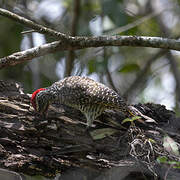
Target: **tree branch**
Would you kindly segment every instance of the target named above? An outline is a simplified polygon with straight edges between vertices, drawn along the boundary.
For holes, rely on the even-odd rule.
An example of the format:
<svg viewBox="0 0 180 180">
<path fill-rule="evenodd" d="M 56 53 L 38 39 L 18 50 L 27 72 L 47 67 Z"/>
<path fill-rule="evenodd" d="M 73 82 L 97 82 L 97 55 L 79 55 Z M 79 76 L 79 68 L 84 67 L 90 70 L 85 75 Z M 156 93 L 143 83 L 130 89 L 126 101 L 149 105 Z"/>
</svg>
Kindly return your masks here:
<svg viewBox="0 0 180 180">
<path fill-rule="evenodd" d="M 180 51 L 180 40 L 172 39 L 157 37 L 132 36 L 107 36 L 89 37 L 75 36 L 77 37 L 69 36 L 64 34 L 45 27 L 41 25 L 35 23 L 25 18 L 8 11 L 1 8 L 0 9 L 0 15 L 2 15 L 8 17 L 29 27 L 34 29 L 41 33 L 48 34 L 58 38 L 59 39 L 61 39 L 61 41 L 57 41 L 39 46 L 25 51 L 15 53 L 9 56 L 0 59 L 0 69 L 7 66 L 11 65 L 15 65 L 32 59 L 36 57 L 42 56 L 47 54 L 49 53 L 53 53 L 57 51 L 68 50 L 75 50 L 93 47 L 112 46 L 130 46 L 145 47 L 160 48 L 167 49 L 176 50 Z"/>
<path fill-rule="evenodd" d="M 37 57 L 39 57 L 49 53 L 53 53 L 53 52 L 57 51 L 58 46 L 62 45 L 63 44 L 59 41 L 56 41 L 54 42 L 42 45 L 37 47 L 31 48 L 27 50 L 15 53 L 11 55 L 0 59 L 0 69 L 1 69 L 8 66 L 14 66 L 14 65 L 22 63 Z"/>
<path fill-rule="evenodd" d="M 165 10 L 161 10 L 159 11 L 155 11 L 149 14 L 144 16 L 145 17 L 142 17 L 131 23 L 128 23 L 128 24 L 117 28 L 113 30 L 106 33 L 104 34 L 106 35 L 110 35 L 119 34 L 135 27 L 143 23 L 156 16 L 163 12 Z"/>
<path fill-rule="evenodd" d="M 147 47 L 160 48 L 176 50 L 180 51 L 180 40 L 171 39 L 158 37 L 154 37 L 134 36 L 117 36 L 119 35 L 113 36 L 108 36 L 88 37 L 82 37 L 77 36 L 75 37 L 69 36 L 60 32 L 45 27 L 23 17 L 22 17 L 4 9 L 0 8 L 0 15 L 5 16 L 27 26 L 36 30 L 41 33 L 46 34 L 48 34 L 58 38 L 59 39 L 64 40 L 72 46 L 79 46 L 74 49 L 79 49 L 91 47 L 112 46 L 138 46 Z M 66 48 L 63 49 L 67 50 Z"/>
<path fill-rule="evenodd" d="M 33 58 L 42 56 L 51 53 L 64 50 L 76 50 L 86 48 L 94 47 L 111 46 L 129 46 L 148 47 L 159 48 L 168 49 L 179 50 L 180 52 L 180 42 L 179 40 L 156 37 L 130 36 L 102 36 L 98 37 L 74 37 L 70 44 L 64 41 L 57 41 L 50 43 L 49 43 L 36 47 L 23 51 L 15 53 L 11 55 L 0 59 L 0 69 L 7 66 L 14 65 L 33 59 Z"/>
<path fill-rule="evenodd" d="M 37 31 L 38 32 L 43 34 L 47 34 L 55 37 L 59 39 L 66 40 L 68 39 L 68 35 L 66 35 L 57 31 L 51 29 L 38 24 L 21 16 L 18 15 L 7 10 L 0 8 L 0 15 L 7 17 L 20 23 L 21 24 L 22 24 Z"/>
</svg>

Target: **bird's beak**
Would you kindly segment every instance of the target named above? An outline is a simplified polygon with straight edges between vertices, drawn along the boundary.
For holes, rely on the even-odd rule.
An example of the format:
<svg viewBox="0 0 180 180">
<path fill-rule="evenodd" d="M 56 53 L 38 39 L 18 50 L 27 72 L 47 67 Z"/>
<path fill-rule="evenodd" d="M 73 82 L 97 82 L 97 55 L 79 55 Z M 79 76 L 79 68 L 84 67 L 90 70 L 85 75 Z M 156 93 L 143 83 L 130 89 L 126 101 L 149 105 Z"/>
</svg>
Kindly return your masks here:
<svg viewBox="0 0 180 180">
<path fill-rule="evenodd" d="M 46 118 L 48 113 L 48 110 L 49 104 L 50 103 L 46 104 L 45 108 L 41 109 L 39 112 L 40 115 Z"/>
</svg>

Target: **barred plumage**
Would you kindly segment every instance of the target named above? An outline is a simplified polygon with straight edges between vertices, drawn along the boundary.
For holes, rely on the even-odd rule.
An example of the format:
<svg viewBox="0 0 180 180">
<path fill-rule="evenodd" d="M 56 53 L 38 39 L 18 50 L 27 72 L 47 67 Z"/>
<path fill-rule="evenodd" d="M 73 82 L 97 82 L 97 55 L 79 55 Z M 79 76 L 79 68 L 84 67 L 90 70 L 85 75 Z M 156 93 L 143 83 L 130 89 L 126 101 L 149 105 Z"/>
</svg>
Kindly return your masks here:
<svg viewBox="0 0 180 180">
<path fill-rule="evenodd" d="M 93 121 L 106 109 L 117 109 L 127 112 L 128 107 L 123 99 L 113 90 L 106 86 L 91 79 L 87 77 L 73 76 L 64 79 L 60 81 L 56 82 L 49 87 L 40 89 L 34 92 L 31 99 L 31 102 L 35 110 L 41 113 L 46 113 L 47 110 L 50 103 L 54 101 L 58 101 L 61 103 L 77 109 L 81 111 L 85 115 L 87 119 L 87 125 L 92 126 Z"/>
</svg>

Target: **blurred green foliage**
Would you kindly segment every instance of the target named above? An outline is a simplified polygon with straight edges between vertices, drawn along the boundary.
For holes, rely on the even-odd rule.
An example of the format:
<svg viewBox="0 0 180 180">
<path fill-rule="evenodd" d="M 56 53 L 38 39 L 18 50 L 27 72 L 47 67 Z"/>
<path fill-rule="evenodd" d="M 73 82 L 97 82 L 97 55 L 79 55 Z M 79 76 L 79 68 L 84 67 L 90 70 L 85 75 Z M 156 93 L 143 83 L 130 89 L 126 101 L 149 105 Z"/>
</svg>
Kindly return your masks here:
<svg viewBox="0 0 180 180">
<path fill-rule="evenodd" d="M 0 55 L 1 57 L 9 55 L 13 53 L 14 52 L 20 51 L 20 45 L 22 40 L 22 36 L 21 33 L 23 29 L 23 27 L 19 24 L 7 18 L 0 16 L 0 38 Z"/>
</svg>

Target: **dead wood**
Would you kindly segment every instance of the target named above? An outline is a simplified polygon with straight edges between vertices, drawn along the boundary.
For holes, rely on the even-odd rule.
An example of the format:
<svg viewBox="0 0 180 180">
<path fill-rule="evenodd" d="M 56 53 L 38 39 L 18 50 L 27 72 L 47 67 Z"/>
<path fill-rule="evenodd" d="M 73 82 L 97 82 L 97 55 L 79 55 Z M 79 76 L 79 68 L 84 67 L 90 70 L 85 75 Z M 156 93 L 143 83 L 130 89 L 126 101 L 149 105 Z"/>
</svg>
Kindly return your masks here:
<svg viewBox="0 0 180 180">
<path fill-rule="evenodd" d="M 120 124 L 125 117 L 122 113 L 109 111 L 105 112 L 95 123 L 96 127 L 86 131 L 86 121 L 84 116 L 78 111 L 60 104 L 54 104 L 50 108 L 48 114 L 48 118 L 44 119 L 35 113 L 30 103 L 30 94 L 24 94 L 22 88 L 16 83 L 0 81 L 0 167 L 20 173 L 31 175 L 42 175 L 48 177 L 54 177 L 57 173 L 61 174 L 60 179 L 67 179 L 73 175 L 74 179 L 82 179 L 83 176 L 89 179 L 108 179 L 109 175 L 113 179 L 122 179 L 126 177 L 133 177 L 134 173 L 139 176 L 145 175 L 149 177 L 159 177 L 163 178 L 167 169 L 167 164 L 159 164 L 156 157 L 165 156 L 170 160 L 179 161 L 179 157 L 171 154 L 164 149 L 163 144 L 164 133 L 169 134 L 176 142 L 180 143 L 180 122 L 175 116 L 174 112 L 167 110 L 163 105 L 149 104 L 141 104 L 135 105 L 142 113 L 156 120 L 157 124 L 144 124 L 139 122 Z M 171 171 L 171 176 L 175 173 Z"/>
</svg>

